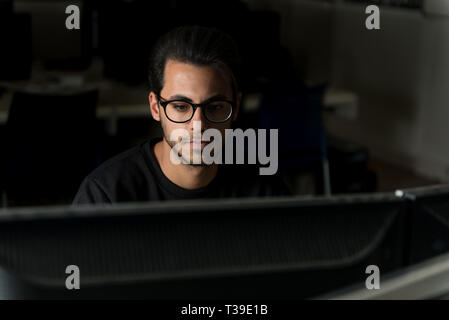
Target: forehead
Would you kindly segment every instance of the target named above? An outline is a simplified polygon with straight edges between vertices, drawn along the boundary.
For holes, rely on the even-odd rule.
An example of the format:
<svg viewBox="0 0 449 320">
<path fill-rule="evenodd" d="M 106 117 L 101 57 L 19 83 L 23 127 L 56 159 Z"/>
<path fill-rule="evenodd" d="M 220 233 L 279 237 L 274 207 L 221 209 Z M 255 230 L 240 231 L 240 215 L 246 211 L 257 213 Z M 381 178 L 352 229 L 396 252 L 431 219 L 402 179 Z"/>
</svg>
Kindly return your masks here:
<svg viewBox="0 0 449 320">
<path fill-rule="evenodd" d="M 169 59 L 166 64 L 164 71 L 164 84 L 162 90 L 162 95 L 183 95 L 189 97 L 193 100 L 201 101 L 213 95 L 219 94 L 232 98 L 232 90 L 228 74 L 224 71 L 214 66 L 201 66 Z"/>
</svg>

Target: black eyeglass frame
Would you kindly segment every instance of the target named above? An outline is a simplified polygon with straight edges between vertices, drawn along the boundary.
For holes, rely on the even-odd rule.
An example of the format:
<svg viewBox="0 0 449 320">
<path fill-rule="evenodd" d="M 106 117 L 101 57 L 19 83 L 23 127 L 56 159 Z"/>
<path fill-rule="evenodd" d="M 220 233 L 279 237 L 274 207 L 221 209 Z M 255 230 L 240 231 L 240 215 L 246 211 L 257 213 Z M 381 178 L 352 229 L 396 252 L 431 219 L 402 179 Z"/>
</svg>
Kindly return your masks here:
<svg viewBox="0 0 449 320">
<path fill-rule="evenodd" d="M 202 112 L 204 116 L 209 122 L 216 123 L 223 123 L 227 121 L 232 117 L 234 109 L 234 102 L 227 100 L 215 100 L 207 103 L 199 104 L 195 104 L 188 101 L 182 99 L 166 100 L 159 95 L 157 95 L 158 99 L 158 103 L 163 107 L 165 115 L 171 122 L 178 123 L 185 123 L 190 121 L 193 117 L 198 107 L 202 107 Z M 173 102 L 177 102 L 175 101 L 186 103 L 192 106 L 193 110 L 191 117 L 187 120 L 183 121 L 175 121 L 171 119 L 168 116 L 166 111 L 166 107 L 169 103 Z M 206 114 L 206 108 L 203 108 L 213 102 L 217 102 L 217 101 L 221 102 L 225 102 L 229 103 L 231 107 L 231 111 L 226 119 L 221 121 L 214 121 L 209 119 Z"/>
</svg>

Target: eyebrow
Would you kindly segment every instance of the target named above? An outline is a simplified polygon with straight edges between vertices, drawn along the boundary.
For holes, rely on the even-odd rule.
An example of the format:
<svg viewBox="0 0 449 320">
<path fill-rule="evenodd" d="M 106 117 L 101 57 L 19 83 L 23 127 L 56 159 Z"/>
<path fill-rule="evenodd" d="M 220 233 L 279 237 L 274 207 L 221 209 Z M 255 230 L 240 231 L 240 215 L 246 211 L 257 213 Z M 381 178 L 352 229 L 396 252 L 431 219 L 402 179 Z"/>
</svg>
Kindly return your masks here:
<svg viewBox="0 0 449 320">
<path fill-rule="evenodd" d="M 222 100 L 229 100 L 229 98 L 223 95 L 219 94 L 217 94 L 201 102 L 200 104 L 206 104 L 213 101 Z M 182 95 L 177 94 L 170 97 L 169 100 L 182 100 L 187 102 L 194 103 L 189 97 Z"/>
</svg>

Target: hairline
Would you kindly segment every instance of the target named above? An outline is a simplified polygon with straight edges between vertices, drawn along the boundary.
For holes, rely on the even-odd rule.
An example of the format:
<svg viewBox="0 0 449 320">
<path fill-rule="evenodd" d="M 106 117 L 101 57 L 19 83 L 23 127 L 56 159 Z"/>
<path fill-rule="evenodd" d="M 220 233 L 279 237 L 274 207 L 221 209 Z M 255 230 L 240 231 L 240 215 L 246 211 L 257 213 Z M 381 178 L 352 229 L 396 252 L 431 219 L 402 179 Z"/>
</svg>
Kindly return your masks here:
<svg viewBox="0 0 449 320">
<path fill-rule="evenodd" d="M 223 62 L 219 61 L 208 63 L 198 63 L 185 58 L 178 57 L 170 55 L 164 59 L 164 64 L 162 68 L 161 79 L 161 86 L 160 90 L 155 94 L 160 95 L 165 83 L 165 73 L 168 62 L 171 61 L 183 63 L 198 67 L 211 67 L 225 74 L 228 79 L 231 89 L 232 93 L 232 97 L 235 103 L 239 91 L 235 77 L 235 76 L 230 67 Z"/>
</svg>

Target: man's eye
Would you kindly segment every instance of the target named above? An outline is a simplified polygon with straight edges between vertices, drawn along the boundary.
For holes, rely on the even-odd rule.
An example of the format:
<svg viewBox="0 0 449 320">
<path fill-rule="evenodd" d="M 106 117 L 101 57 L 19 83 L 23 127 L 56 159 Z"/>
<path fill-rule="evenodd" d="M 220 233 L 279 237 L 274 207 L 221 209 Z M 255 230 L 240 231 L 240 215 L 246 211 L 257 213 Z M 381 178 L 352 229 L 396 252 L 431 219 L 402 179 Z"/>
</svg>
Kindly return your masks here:
<svg viewBox="0 0 449 320">
<path fill-rule="evenodd" d="M 219 110 L 223 108 L 223 106 L 219 104 L 215 104 L 217 105 L 209 105 L 208 108 L 210 111 L 215 111 Z"/>
<path fill-rule="evenodd" d="M 187 106 L 185 105 L 174 105 L 174 108 L 179 111 L 185 111 L 187 108 Z"/>
</svg>

